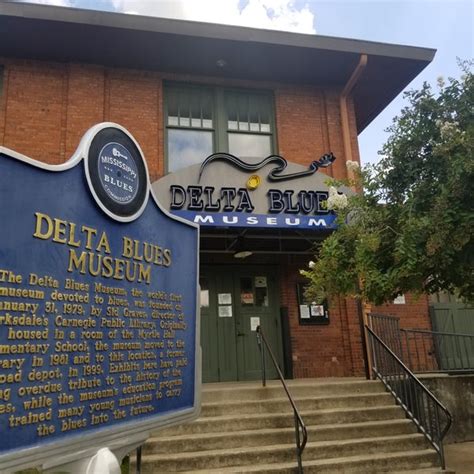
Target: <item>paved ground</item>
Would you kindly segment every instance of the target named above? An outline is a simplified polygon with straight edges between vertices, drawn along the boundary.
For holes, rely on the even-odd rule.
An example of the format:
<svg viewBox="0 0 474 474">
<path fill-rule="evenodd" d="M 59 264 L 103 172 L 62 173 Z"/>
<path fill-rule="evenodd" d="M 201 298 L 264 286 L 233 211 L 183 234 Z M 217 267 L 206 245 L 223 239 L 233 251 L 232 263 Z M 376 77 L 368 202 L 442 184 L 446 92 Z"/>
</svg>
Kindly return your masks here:
<svg viewBox="0 0 474 474">
<path fill-rule="evenodd" d="M 454 470 L 458 474 L 474 474 L 474 442 L 448 444 L 444 445 L 447 468 Z"/>
</svg>

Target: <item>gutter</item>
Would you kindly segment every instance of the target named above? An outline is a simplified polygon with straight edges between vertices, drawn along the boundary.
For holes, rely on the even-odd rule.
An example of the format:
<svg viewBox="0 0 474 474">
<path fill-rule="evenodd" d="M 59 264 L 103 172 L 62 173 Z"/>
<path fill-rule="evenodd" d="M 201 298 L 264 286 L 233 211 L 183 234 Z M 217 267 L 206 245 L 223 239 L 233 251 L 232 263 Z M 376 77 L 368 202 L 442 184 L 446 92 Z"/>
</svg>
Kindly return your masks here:
<svg viewBox="0 0 474 474">
<path fill-rule="evenodd" d="M 367 54 L 361 54 L 359 62 L 345 86 L 340 96 L 340 107 L 341 121 L 343 140 L 344 154 L 345 162 L 349 161 L 353 161 L 353 157 L 350 134 L 349 120 L 347 104 L 347 97 L 349 96 L 365 68 L 367 64 L 368 58 Z M 348 177 L 347 168 L 346 167 L 344 172 L 346 178 Z"/>
<path fill-rule="evenodd" d="M 359 62 L 345 86 L 340 96 L 340 108 L 345 164 L 348 160 L 353 161 L 353 157 L 350 133 L 349 118 L 348 114 L 347 99 L 351 93 L 367 64 L 368 58 L 367 54 L 361 54 Z M 372 373 L 372 364 L 369 355 L 369 340 L 366 328 L 368 322 L 366 309 L 359 298 L 357 301 L 357 310 L 360 328 L 364 365 L 366 378 L 370 381 Z M 344 166 L 344 170 L 345 178 L 349 178 L 348 173 L 347 166 Z"/>
</svg>

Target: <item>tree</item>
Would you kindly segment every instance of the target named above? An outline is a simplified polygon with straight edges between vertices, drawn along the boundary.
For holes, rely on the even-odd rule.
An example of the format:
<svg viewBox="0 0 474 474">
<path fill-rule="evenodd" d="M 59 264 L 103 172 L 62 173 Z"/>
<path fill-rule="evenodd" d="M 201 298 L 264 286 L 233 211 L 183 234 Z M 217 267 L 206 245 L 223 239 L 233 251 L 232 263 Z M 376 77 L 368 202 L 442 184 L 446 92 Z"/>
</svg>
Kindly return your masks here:
<svg viewBox="0 0 474 474">
<path fill-rule="evenodd" d="M 422 88 L 405 93 L 408 104 L 395 119 L 388 130 L 391 134 L 381 153 L 382 158 L 377 165 L 358 170 L 355 162 L 349 162 L 352 178 L 346 182 L 332 182 L 334 186 L 348 184 L 363 190 L 348 198 L 346 205 L 333 190 L 327 204 L 338 214 L 339 227 L 316 249 L 316 261 L 310 263 L 310 269 L 300 271 L 309 279 L 307 297 L 319 300 L 335 295 L 352 296 L 377 304 L 391 300 L 399 294 L 407 292 L 432 293 L 439 291 L 454 292 L 466 299 L 474 299 L 474 76 L 469 61 L 460 64 L 463 73 L 460 79 L 449 78 L 447 85 L 442 78 L 438 78 L 438 92 L 425 83 Z"/>
</svg>

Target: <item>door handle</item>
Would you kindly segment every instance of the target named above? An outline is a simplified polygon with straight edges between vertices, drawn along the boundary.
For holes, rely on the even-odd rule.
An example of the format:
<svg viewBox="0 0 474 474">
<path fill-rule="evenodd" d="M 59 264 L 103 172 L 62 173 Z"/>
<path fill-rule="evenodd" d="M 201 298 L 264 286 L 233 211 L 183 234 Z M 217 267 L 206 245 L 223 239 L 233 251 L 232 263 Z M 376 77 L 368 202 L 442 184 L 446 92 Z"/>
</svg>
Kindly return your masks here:
<svg viewBox="0 0 474 474">
<path fill-rule="evenodd" d="M 245 336 L 246 336 L 246 334 L 241 332 L 238 332 L 237 335 L 238 337 Z"/>
</svg>

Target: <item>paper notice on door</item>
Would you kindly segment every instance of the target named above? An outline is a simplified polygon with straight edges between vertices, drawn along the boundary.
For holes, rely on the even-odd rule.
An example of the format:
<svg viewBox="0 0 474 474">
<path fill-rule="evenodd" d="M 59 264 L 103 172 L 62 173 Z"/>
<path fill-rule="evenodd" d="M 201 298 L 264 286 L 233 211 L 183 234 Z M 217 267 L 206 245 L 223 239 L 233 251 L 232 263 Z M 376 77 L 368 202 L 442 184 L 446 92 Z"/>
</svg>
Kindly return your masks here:
<svg viewBox="0 0 474 474">
<path fill-rule="evenodd" d="M 201 289 L 200 294 L 200 304 L 201 308 L 205 307 L 205 308 L 209 307 L 209 290 L 205 289 Z"/>
<path fill-rule="evenodd" d="M 228 305 L 226 306 L 219 306 L 218 309 L 218 313 L 219 317 L 223 318 L 230 317 L 228 318 L 232 317 L 232 306 Z"/>
<path fill-rule="evenodd" d="M 260 326 L 260 317 L 251 317 L 250 320 L 251 331 L 256 331 L 258 326 Z"/>
<path fill-rule="evenodd" d="M 228 305 L 232 304 L 232 295 L 229 293 L 219 293 L 218 296 L 218 304 L 221 305 Z"/>
<path fill-rule="evenodd" d="M 311 305 L 311 316 L 316 317 L 321 317 L 325 315 L 324 312 L 324 306 L 322 305 Z"/>
<path fill-rule="evenodd" d="M 310 310 L 308 305 L 304 305 L 304 304 L 299 306 L 300 312 L 300 318 L 303 319 L 310 319 Z"/>
<path fill-rule="evenodd" d="M 253 305 L 254 303 L 254 296 L 253 292 L 242 292 L 241 295 L 241 303 L 247 305 Z"/>
</svg>

